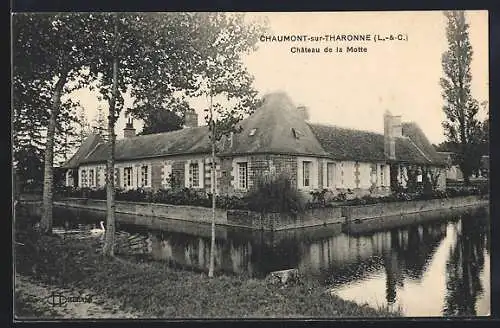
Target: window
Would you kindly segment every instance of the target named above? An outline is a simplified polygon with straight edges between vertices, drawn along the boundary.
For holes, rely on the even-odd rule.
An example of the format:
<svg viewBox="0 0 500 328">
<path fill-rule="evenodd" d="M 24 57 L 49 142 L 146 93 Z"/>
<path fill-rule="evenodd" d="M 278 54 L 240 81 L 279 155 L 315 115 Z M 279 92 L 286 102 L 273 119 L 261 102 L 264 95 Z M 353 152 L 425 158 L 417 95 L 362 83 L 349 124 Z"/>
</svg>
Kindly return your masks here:
<svg viewBox="0 0 500 328">
<path fill-rule="evenodd" d="M 149 185 L 148 180 L 148 166 L 146 165 L 141 167 L 141 186 L 147 186 Z"/>
<path fill-rule="evenodd" d="M 89 171 L 89 186 L 93 186 L 94 184 L 94 170 L 92 169 L 90 170 Z"/>
<path fill-rule="evenodd" d="M 385 181 L 384 176 L 385 165 L 381 165 L 380 168 L 380 176 L 381 186 L 384 186 L 385 185 Z"/>
<path fill-rule="evenodd" d="M 301 131 L 294 128 L 290 129 L 292 130 L 292 135 L 297 139 L 299 139 L 302 135 L 303 137 L 303 133 Z"/>
<path fill-rule="evenodd" d="M 248 167 L 246 162 L 240 162 L 242 163 L 238 163 L 238 187 L 241 189 L 247 189 L 248 185 L 248 171 L 247 169 Z"/>
<path fill-rule="evenodd" d="M 333 187 L 334 185 L 334 177 L 335 167 L 335 163 L 327 163 L 327 169 L 326 186 L 329 187 Z"/>
<path fill-rule="evenodd" d="M 86 170 L 82 170 L 81 173 L 81 179 L 82 179 L 81 183 L 82 187 L 86 187 L 87 185 L 87 175 Z"/>
<path fill-rule="evenodd" d="M 198 163 L 191 163 L 189 166 L 189 170 L 190 186 L 193 187 L 199 187 L 199 167 Z"/>
<path fill-rule="evenodd" d="M 123 173 L 124 171 L 123 177 L 124 181 L 123 182 L 123 186 L 126 187 L 131 187 L 132 185 L 132 167 L 125 167 Z"/>
<path fill-rule="evenodd" d="M 303 164 L 303 186 L 306 187 L 310 186 L 311 185 L 310 172 L 311 166 L 311 162 L 309 161 L 304 161 Z"/>
</svg>

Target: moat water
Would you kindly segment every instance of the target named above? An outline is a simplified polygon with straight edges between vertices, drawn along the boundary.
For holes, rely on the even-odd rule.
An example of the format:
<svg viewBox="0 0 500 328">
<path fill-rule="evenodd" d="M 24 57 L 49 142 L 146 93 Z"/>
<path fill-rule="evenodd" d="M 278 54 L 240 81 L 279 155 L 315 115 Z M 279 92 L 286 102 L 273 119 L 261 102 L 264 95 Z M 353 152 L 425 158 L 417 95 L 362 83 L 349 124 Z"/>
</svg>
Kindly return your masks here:
<svg viewBox="0 0 500 328">
<path fill-rule="evenodd" d="M 400 310 L 406 316 L 484 316 L 490 314 L 490 220 L 488 211 L 452 217 L 440 220 L 358 235 L 351 235 L 341 232 L 338 226 L 319 227 L 311 229 L 298 229 L 285 232 L 265 233 L 218 226 L 216 230 L 216 246 L 215 265 L 218 272 L 262 278 L 272 271 L 296 268 L 309 279 L 315 279 L 341 298 L 374 307 L 387 307 Z M 149 256 L 158 261 L 164 261 L 170 265 L 191 270 L 208 271 L 210 248 L 210 225 L 190 224 L 172 221 L 170 231 L 149 231 L 133 226 L 120 226 L 121 229 L 147 236 L 150 245 Z"/>
<path fill-rule="evenodd" d="M 263 277 L 271 271 L 296 268 L 311 279 L 316 279 L 341 298 L 376 307 L 386 306 L 401 310 L 405 316 L 482 316 L 490 314 L 490 253 L 489 216 L 455 218 L 361 235 L 353 235 L 320 229 L 307 234 L 296 231 L 268 236 L 264 234 L 247 236 L 229 231 L 219 231 L 216 242 L 216 270 L 256 277 Z M 210 237 L 164 231 L 150 234 L 152 245 L 151 257 L 182 267 L 207 271 L 209 262 Z"/>
</svg>

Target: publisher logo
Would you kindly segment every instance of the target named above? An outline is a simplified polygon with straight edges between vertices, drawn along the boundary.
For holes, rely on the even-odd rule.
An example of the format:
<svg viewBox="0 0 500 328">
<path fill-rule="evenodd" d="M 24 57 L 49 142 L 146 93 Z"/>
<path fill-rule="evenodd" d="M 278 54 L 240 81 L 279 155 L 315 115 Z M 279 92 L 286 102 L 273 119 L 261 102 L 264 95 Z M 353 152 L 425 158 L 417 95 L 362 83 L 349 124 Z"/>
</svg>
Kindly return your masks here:
<svg viewBox="0 0 500 328">
<path fill-rule="evenodd" d="M 92 303 L 92 295 L 88 295 L 84 296 L 80 295 L 74 296 L 66 296 L 61 293 L 56 292 L 52 292 L 47 298 L 47 302 L 54 307 L 61 307 L 66 306 L 67 303 Z"/>
</svg>

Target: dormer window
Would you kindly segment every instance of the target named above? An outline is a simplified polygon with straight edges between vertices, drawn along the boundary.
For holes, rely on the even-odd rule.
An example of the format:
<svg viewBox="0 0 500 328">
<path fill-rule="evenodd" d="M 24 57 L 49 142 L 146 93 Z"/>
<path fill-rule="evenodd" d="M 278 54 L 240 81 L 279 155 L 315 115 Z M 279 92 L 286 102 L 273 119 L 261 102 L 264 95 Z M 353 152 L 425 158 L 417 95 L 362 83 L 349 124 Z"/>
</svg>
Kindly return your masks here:
<svg viewBox="0 0 500 328">
<path fill-rule="evenodd" d="M 255 128 L 254 128 L 250 130 L 249 136 L 254 136 L 255 134 L 257 129 Z"/>
<path fill-rule="evenodd" d="M 292 135 L 297 139 L 299 139 L 302 135 L 303 137 L 303 133 L 301 131 L 294 128 L 292 128 Z"/>
</svg>

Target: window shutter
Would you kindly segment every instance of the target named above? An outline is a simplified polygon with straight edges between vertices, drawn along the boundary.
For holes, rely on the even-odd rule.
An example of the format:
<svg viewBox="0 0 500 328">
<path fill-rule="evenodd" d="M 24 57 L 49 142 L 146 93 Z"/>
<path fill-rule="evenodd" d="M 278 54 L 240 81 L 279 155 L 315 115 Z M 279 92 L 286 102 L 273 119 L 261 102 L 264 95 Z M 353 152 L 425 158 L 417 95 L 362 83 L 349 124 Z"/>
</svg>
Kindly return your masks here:
<svg viewBox="0 0 500 328">
<path fill-rule="evenodd" d="M 198 160 L 199 178 L 199 188 L 204 188 L 205 172 L 204 167 L 205 169 L 204 160 L 202 159 L 200 160 Z"/>
<path fill-rule="evenodd" d="M 311 163 L 311 186 L 313 188 L 317 188 L 318 186 L 319 175 L 318 171 L 319 169 L 318 160 L 312 160 Z"/>
<path fill-rule="evenodd" d="M 162 186 L 165 188 L 170 188 L 170 176 L 172 173 L 172 165 L 167 163 L 164 163 L 163 169 L 163 173 Z"/>
<path fill-rule="evenodd" d="M 231 174 L 232 174 L 231 184 L 233 188 L 238 188 L 238 166 L 235 160 L 233 160 L 232 163 L 232 170 Z"/>
<path fill-rule="evenodd" d="M 189 168 L 190 162 L 189 160 L 185 162 L 185 178 L 184 185 L 186 188 L 190 188 L 190 179 Z"/>
<path fill-rule="evenodd" d="M 147 171 L 148 169 L 147 176 L 147 185 L 148 187 L 152 187 L 152 164 L 148 164 L 147 167 L 148 167 Z"/>
<path fill-rule="evenodd" d="M 125 168 L 123 167 L 122 166 L 119 170 L 120 175 L 119 175 L 122 181 L 121 180 L 121 184 L 122 188 L 125 188 L 126 187 L 125 174 L 124 176 L 125 172 Z"/>
<path fill-rule="evenodd" d="M 297 175 L 297 184 L 298 188 L 302 188 L 303 186 L 303 162 L 300 160 L 298 160 Z"/>
<path fill-rule="evenodd" d="M 137 189 L 140 185 L 140 166 L 137 165 L 133 165 L 132 168 L 132 189 Z"/>
</svg>

